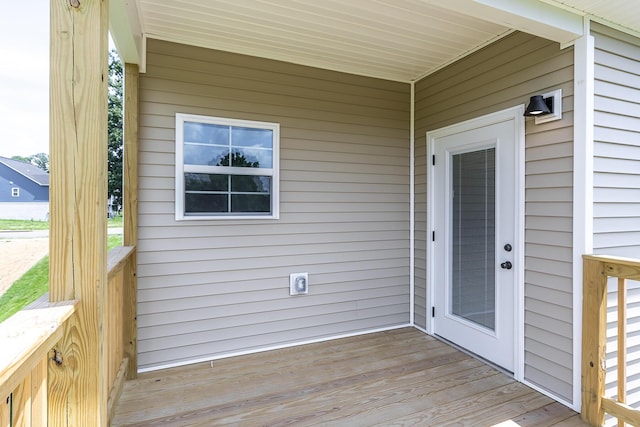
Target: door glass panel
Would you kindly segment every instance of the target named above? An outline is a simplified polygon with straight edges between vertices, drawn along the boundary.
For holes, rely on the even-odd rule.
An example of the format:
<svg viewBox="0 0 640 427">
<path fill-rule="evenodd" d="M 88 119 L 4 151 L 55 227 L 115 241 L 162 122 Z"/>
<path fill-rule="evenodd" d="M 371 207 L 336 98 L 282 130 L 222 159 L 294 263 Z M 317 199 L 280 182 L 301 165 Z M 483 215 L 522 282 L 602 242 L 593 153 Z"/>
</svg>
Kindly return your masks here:
<svg viewBox="0 0 640 427">
<path fill-rule="evenodd" d="M 452 207 L 451 211 L 452 237 L 450 305 L 450 312 L 454 314 L 491 330 L 495 330 L 495 161 L 495 148 L 452 155 L 453 172 L 452 177 Z"/>
</svg>

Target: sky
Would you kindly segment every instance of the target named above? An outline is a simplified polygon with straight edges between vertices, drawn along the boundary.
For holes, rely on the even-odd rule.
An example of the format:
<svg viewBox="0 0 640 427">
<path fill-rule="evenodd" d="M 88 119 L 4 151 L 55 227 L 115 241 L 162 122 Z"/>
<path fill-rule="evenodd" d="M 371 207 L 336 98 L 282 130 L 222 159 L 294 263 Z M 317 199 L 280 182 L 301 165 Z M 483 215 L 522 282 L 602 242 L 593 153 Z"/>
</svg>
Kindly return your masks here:
<svg viewBox="0 0 640 427">
<path fill-rule="evenodd" d="M 49 119 L 48 115 L 49 61 L 49 0 L 33 0 L 27 3 L 20 1 L 4 1 L 0 18 L 0 157 L 11 157 L 15 155 L 26 156 L 42 152 L 49 153 Z"/>
</svg>

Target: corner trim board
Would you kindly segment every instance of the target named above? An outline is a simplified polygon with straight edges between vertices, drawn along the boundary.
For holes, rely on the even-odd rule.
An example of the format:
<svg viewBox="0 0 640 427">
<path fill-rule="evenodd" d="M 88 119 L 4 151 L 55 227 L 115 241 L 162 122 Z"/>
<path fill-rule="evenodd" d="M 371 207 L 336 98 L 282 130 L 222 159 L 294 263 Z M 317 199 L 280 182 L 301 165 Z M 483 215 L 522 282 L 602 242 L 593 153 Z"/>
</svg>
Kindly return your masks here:
<svg viewBox="0 0 640 427">
<path fill-rule="evenodd" d="M 582 345 L 580 337 L 582 337 L 582 306 L 583 268 L 582 255 L 593 253 L 593 190 L 594 106 L 595 40 L 586 29 L 587 35 L 575 41 L 574 54 L 574 123 L 573 198 L 573 315 L 573 404 L 568 406 L 581 413 L 581 392 L 582 382 L 581 373 Z M 585 27 L 589 28 L 589 21 L 585 19 Z"/>
<path fill-rule="evenodd" d="M 415 81 L 410 84 L 410 137 L 410 186 L 409 190 L 410 206 L 409 219 L 410 223 L 409 238 L 409 245 L 410 257 L 409 261 L 410 307 L 410 316 L 409 320 L 412 326 L 415 324 Z"/>
</svg>

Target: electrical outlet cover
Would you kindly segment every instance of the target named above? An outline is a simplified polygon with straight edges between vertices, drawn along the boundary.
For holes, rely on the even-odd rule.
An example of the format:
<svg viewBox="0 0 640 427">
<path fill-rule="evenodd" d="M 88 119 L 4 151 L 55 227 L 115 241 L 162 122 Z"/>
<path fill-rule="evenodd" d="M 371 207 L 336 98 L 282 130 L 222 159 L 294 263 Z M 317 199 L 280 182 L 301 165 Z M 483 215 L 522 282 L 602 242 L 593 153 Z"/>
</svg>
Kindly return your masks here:
<svg viewBox="0 0 640 427">
<path fill-rule="evenodd" d="M 296 273 L 290 274 L 290 295 L 297 295 L 308 294 L 308 273 Z"/>
</svg>

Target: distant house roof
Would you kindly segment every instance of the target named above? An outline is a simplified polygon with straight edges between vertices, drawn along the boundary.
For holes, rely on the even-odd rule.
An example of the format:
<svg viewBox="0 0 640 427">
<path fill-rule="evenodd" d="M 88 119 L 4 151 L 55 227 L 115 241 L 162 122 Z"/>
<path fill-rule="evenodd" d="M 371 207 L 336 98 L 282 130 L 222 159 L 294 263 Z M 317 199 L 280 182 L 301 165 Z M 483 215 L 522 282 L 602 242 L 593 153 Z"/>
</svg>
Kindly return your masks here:
<svg viewBox="0 0 640 427">
<path fill-rule="evenodd" d="M 11 159 L 3 157 L 0 157 L 0 163 L 14 170 L 24 176 L 33 181 L 39 185 L 44 186 L 49 186 L 49 174 L 44 170 L 30 163 L 25 162 Z"/>
</svg>

